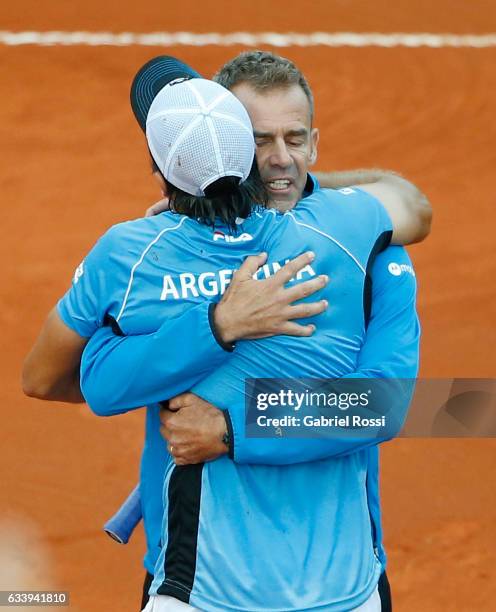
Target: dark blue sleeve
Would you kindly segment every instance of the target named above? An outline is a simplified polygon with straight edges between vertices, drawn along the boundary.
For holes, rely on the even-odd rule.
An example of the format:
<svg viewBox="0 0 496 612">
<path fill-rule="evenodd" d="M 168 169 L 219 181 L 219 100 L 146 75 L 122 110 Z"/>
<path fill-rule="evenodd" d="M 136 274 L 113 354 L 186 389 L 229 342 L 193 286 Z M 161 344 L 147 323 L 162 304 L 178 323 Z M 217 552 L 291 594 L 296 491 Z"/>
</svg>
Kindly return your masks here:
<svg viewBox="0 0 496 612">
<path fill-rule="evenodd" d="M 358 357 L 357 369 L 343 378 L 388 378 L 388 388 L 398 391 L 392 394 L 395 398 L 395 405 L 390 409 L 405 415 L 414 389 L 412 379 L 416 378 L 418 370 L 420 329 L 416 309 L 416 281 L 412 264 L 405 250 L 400 247 L 390 247 L 376 257 L 372 270 L 372 310 L 365 341 Z M 362 439 L 310 439 L 278 438 L 262 439 L 244 437 L 245 407 L 241 404 L 228 410 L 227 414 L 233 440 L 232 457 L 236 462 L 275 465 L 289 464 L 345 455 L 384 441 L 390 438 Z"/>
<path fill-rule="evenodd" d="M 192 308 L 188 308 L 178 317 L 165 321 L 155 333 L 136 336 L 116 336 L 110 327 L 103 327 L 92 336 L 83 353 L 80 376 L 82 393 L 93 412 L 101 416 L 109 416 L 126 412 L 134 408 L 168 399 L 189 389 L 223 363 L 229 354 L 216 338 L 212 320 L 212 303 L 205 302 Z"/>
</svg>

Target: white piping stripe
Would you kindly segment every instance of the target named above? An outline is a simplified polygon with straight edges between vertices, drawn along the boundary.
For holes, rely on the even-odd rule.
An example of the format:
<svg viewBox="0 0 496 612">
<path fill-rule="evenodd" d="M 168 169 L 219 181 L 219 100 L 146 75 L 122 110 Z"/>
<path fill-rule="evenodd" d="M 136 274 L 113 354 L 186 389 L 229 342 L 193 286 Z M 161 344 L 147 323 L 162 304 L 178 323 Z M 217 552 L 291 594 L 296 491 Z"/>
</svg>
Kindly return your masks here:
<svg viewBox="0 0 496 612">
<path fill-rule="evenodd" d="M 210 112 L 222 101 L 231 93 L 227 90 L 223 92 L 207 106 L 206 110 Z"/>
<path fill-rule="evenodd" d="M 211 137 L 216 159 L 217 165 L 218 174 L 224 174 L 224 165 L 219 142 L 216 130 L 211 117 L 206 115 L 206 121 Z M 206 186 L 203 185 L 202 184 L 202 192 Z"/>
<path fill-rule="evenodd" d="M 168 228 L 164 228 L 156 237 L 153 241 L 148 244 L 141 255 L 140 259 L 136 262 L 131 270 L 130 278 L 126 292 L 124 298 L 122 306 L 116 319 L 117 323 L 120 319 L 126 306 L 129 295 L 132 285 L 136 268 L 141 264 L 146 254 L 149 250 L 161 237 L 165 233 L 169 231 L 173 231 L 179 228 L 184 222 L 188 217 L 183 217 L 179 223 L 176 226 Z"/>
<path fill-rule="evenodd" d="M 186 85 L 194 95 L 200 107 L 200 109 L 204 111 L 207 110 L 205 102 L 202 96 L 198 91 L 194 85 L 193 84 L 191 79 L 190 81 L 186 81 Z"/>
<path fill-rule="evenodd" d="M 236 124 L 247 132 L 253 137 L 253 129 L 247 128 L 249 127 L 236 117 L 223 113 L 216 111 L 212 111 L 210 116 L 214 117 L 229 121 Z"/>
<path fill-rule="evenodd" d="M 347 248 L 334 238 L 326 233 L 310 225 L 297 221 L 293 213 L 287 211 L 286 214 L 293 218 L 294 222 L 298 225 L 305 227 L 312 230 L 321 235 L 329 239 L 333 242 L 340 248 L 353 260 L 363 273 L 365 276 L 366 270 L 350 251 Z"/>
<path fill-rule="evenodd" d="M 315 46 L 336 47 L 380 47 L 389 48 L 400 47 L 415 48 L 419 47 L 440 48 L 448 47 L 457 48 L 485 48 L 496 47 L 496 33 L 477 34 L 423 33 L 370 33 L 336 32 L 285 33 L 265 32 L 256 33 L 244 32 L 224 33 L 162 32 L 143 33 L 123 32 L 119 33 L 75 31 L 71 32 L 55 31 L 0 31 L 0 45 L 12 46 L 27 45 L 50 46 L 54 45 L 71 46 L 75 45 L 94 46 L 157 46 L 161 47 L 180 46 L 227 46 L 238 45 L 252 47 L 267 45 L 275 47 L 311 47 Z"/>
</svg>

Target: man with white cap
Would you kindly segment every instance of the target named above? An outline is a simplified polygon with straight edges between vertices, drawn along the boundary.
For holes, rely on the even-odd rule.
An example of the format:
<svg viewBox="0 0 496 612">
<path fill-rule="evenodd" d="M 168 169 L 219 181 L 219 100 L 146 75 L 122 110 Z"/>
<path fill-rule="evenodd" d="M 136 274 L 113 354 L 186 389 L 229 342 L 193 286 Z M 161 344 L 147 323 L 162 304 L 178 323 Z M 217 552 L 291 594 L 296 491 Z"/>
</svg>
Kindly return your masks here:
<svg viewBox="0 0 496 612">
<path fill-rule="evenodd" d="M 322 255 L 321 267 L 334 270 L 332 263 L 338 256 L 340 273 L 334 273 L 333 285 L 338 292 L 340 284 L 344 283 L 350 301 L 347 310 L 348 325 L 357 325 L 361 330 L 363 323 L 363 301 L 364 281 L 363 272 L 377 243 L 387 244 L 388 229 L 381 219 L 382 212 L 376 201 L 357 190 L 350 190 L 344 194 L 323 192 L 311 197 L 297 208 L 294 215 L 277 216 L 258 210 L 237 227 L 237 231 L 233 231 L 233 225 L 229 227 L 228 218 L 224 217 L 225 226 L 215 230 L 224 234 L 224 240 L 215 240 L 215 234 L 210 237 L 210 250 L 200 243 L 200 251 L 213 257 L 218 247 L 222 245 L 222 251 L 232 256 L 234 247 L 244 242 L 244 251 L 252 246 L 254 241 L 261 238 L 260 229 L 265 223 L 268 216 L 272 222 L 265 228 L 271 231 L 263 235 L 262 244 L 269 246 L 270 258 L 267 269 L 268 273 L 291 255 L 292 249 L 291 244 L 308 245 L 317 244 Z M 225 142 L 224 147 L 229 150 L 229 137 L 224 138 L 214 131 L 216 122 L 222 120 L 233 126 L 238 124 L 226 111 L 218 112 L 205 102 L 203 88 L 204 81 L 194 80 L 168 85 L 155 97 L 148 113 L 147 128 L 147 140 L 152 155 L 159 169 L 164 175 L 174 210 L 181 212 L 185 210 L 173 181 L 180 182 L 174 174 L 176 170 L 181 173 L 182 186 L 193 195 L 194 186 L 191 179 L 204 164 L 203 145 L 197 141 L 193 146 L 195 134 L 202 134 L 202 141 L 211 141 L 213 152 L 211 157 L 216 166 L 214 173 L 216 177 L 220 166 L 217 156 L 214 133 Z M 161 296 L 163 307 L 173 307 L 183 300 L 204 299 L 206 278 L 209 278 L 207 291 L 210 295 L 222 293 L 223 280 L 231 274 L 232 267 L 227 267 L 216 273 L 209 271 L 199 272 L 192 268 L 193 260 L 189 260 L 188 272 L 173 270 L 163 276 Z M 126 296 L 135 294 L 134 303 L 126 299 L 120 306 L 115 322 L 124 334 L 152 331 L 150 325 L 157 325 L 157 321 L 152 321 L 155 313 L 148 311 L 146 315 L 147 322 L 144 326 L 143 314 L 137 317 L 132 304 L 143 305 L 142 286 L 135 278 L 127 284 Z M 343 365 L 333 354 L 339 341 L 336 335 L 329 345 L 334 323 L 331 319 L 322 323 L 324 336 L 313 343 L 311 349 L 321 353 L 316 358 L 323 366 L 315 372 L 323 376 L 335 375 Z M 261 605 L 253 603 L 243 604 L 236 599 L 235 584 L 231 600 L 210 602 L 208 593 L 193 593 L 191 584 L 186 601 L 190 600 L 203 609 L 223 609 L 229 605 L 237 609 L 247 606 Z M 172 576 L 163 578 L 159 576 L 156 580 L 164 580 L 170 587 L 154 587 L 160 595 L 152 605 L 171 606 L 171 601 L 160 596 L 180 598 L 180 593 L 189 588 Z M 258 343 L 249 343 L 239 346 L 229 361 L 238 363 L 235 367 L 243 369 L 244 360 L 254 362 L 259 360 L 255 357 L 261 349 L 260 360 L 262 360 L 264 341 Z M 110 405 L 99 405 L 97 392 L 94 396 L 88 387 L 90 404 L 96 411 L 107 414 L 119 411 L 118 405 L 132 407 L 133 401 L 130 397 L 115 397 Z M 377 565 L 373 573 L 364 580 L 370 582 L 361 592 L 349 595 L 351 604 L 356 608 L 371 596 L 381 566 Z M 105 352 L 106 338 L 98 349 L 90 351 L 90 357 L 86 356 L 86 363 L 91 362 L 90 368 L 97 379 L 102 356 Z M 340 234 L 345 235 L 349 224 L 353 225 L 357 222 L 353 215 L 359 215 L 364 223 L 354 232 L 352 253 L 339 239 Z M 291 338 L 281 338 L 275 341 L 282 344 L 285 367 L 289 374 L 298 365 L 300 374 L 305 374 L 305 368 L 287 360 L 287 350 L 292 348 Z M 177 563 L 181 564 L 169 545 L 162 553 L 168 557 L 166 565 L 171 572 L 173 567 L 180 572 L 196 571 L 184 567 L 178 570 Z M 312 223 L 316 216 L 332 219 L 333 237 L 326 233 L 326 220 L 322 219 L 322 226 L 317 233 L 314 227 L 309 229 L 308 221 Z M 197 216 L 194 211 L 202 210 L 198 197 L 189 198 L 188 211 Z M 175 140 L 167 130 L 167 126 L 178 127 L 183 130 L 183 137 Z M 319 263 L 319 259 L 302 270 L 301 276 L 317 274 L 315 268 Z M 150 398 L 160 392 L 161 382 L 158 378 L 153 389 L 149 389 Z M 142 338 L 127 337 L 123 342 L 132 343 L 137 347 Z M 287 598 L 283 594 L 278 605 L 289 610 Z M 202 490 L 202 497 L 207 505 L 212 497 L 207 490 Z M 189 553 L 181 543 L 177 554 L 188 557 Z M 123 393 L 132 392 L 133 380 L 124 386 Z M 211 101 L 227 100 L 234 105 L 234 99 L 222 98 L 220 92 L 218 97 Z M 176 476 L 172 476 L 169 469 L 169 477 L 181 488 Z M 140 259 L 138 266 L 146 265 L 146 256 Z M 204 569 L 197 567 L 198 571 L 208 573 L 208 562 Z M 261 361 L 260 365 L 267 374 L 267 364 Z M 97 336 L 93 340 L 93 347 L 98 346 L 99 340 Z M 157 335 L 151 334 L 152 343 L 156 344 Z M 170 503 L 169 512 L 174 512 L 175 503 Z M 336 224 L 336 212 L 340 211 L 340 221 Z M 157 251 L 158 261 L 164 261 L 164 257 Z M 214 470 L 218 462 L 214 462 L 207 468 Z M 193 480 L 197 481 L 200 471 L 193 474 Z M 199 156 L 193 161 L 194 152 L 199 152 Z M 298 350 L 305 352 L 305 346 L 299 346 Z M 188 228 L 187 217 L 182 226 Z M 83 390 L 87 390 L 83 376 Z M 167 540 L 170 545 L 173 538 L 169 536 Z M 169 460 L 168 465 L 174 471 L 173 465 Z M 192 128 L 193 124 L 199 127 L 198 131 Z M 190 183 L 186 182 L 185 177 L 190 177 Z M 148 398 L 142 398 L 142 402 L 148 402 Z M 178 120 L 177 116 L 182 116 L 182 122 Z M 179 139 L 181 144 L 173 146 Z M 223 205 L 229 206 L 227 199 Z M 177 96 L 171 94 L 175 89 Z M 364 511 L 363 506 L 357 513 Z M 311 605 L 317 605 L 316 599 Z M 318 599 L 319 593 L 313 596 Z M 166 245 L 171 248 L 170 241 Z M 193 581 L 198 577 L 194 574 Z M 232 203 L 232 193 L 229 197 Z M 152 382 L 148 376 L 147 382 Z"/>
<path fill-rule="evenodd" d="M 208 282 L 207 293 L 212 296 L 215 291 L 215 286 L 222 286 L 226 281 L 226 277 L 219 277 L 215 283 L 212 276 L 204 276 L 202 281 L 200 275 L 196 282 L 192 278 L 190 273 L 186 273 L 186 275 L 178 278 L 175 282 L 170 276 L 167 281 L 165 276 L 161 294 L 164 299 L 176 299 L 176 294 L 180 295 L 182 298 L 187 297 L 196 297 L 196 293 L 201 293 L 202 288 L 205 289 L 207 278 Z M 155 159 L 159 161 L 163 169 L 170 168 L 170 162 L 173 158 L 175 165 L 169 176 L 174 176 L 174 181 L 191 191 L 191 182 L 184 170 L 184 164 L 181 163 L 181 156 L 174 157 L 175 151 L 170 147 L 165 149 L 167 156 L 161 155 L 160 151 L 153 143 L 154 137 L 154 133 L 150 131 L 149 144 L 153 154 L 155 149 Z M 216 117 L 215 113 L 219 110 L 208 108 L 209 104 L 204 104 L 201 110 L 200 117 L 196 117 L 197 125 L 202 124 L 205 129 L 205 135 L 210 134 L 215 134 L 215 129 L 212 130 L 213 124 L 221 117 Z M 184 197 L 184 193 L 174 192 L 173 186 L 169 183 L 169 189 L 174 200 L 176 209 L 183 210 L 194 204 L 192 198 Z M 215 159 L 217 166 L 217 172 L 214 172 L 214 182 L 222 173 L 223 160 L 219 156 L 219 148 L 215 146 L 215 138 L 214 138 L 212 159 Z M 118 315 L 112 319 L 112 315 L 106 312 L 107 320 L 113 321 L 114 329 L 118 326 L 123 316 L 124 310 L 129 307 L 127 303 L 122 305 Z M 216 186 L 219 189 L 216 194 L 224 193 L 233 187 L 232 181 L 225 182 L 225 180 Z M 246 209 L 242 207 L 246 204 L 246 198 L 240 197 L 238 192 L 237 200 L 240 207 L 237 211 L 246 214 Z M 200 182 L 196 192 L 198 194 L 206 192 L 212 196 L 212 190 Z M 234 239 L 229 243 L 232 245 L 237 237 L 226 233 L 217 235 Z M 227 227 L 232 223 L 232 218 L 224 217 Z M 239 176 L 241 173 L 239 166 L 231 176 Z M 170 117 L 171 113 L 166 110 L 164 114 L 161 115 L 162 120 L 166 115 Z M 221 207 L 218 212 L 222 218 L 224 208 Z M 138 326 L 138 331 L 143 332 L 148 330 Z M 182 137 L 186 144 L 188 135 Z M 127 289 L 132 292 L 132 282 Z M 231 117 L 231 122 L 236 124 L 236 120 Z M 196 95 L 194 89 L 188 93 Z M 200 212 L 204 212 L 204 207 L 200 206 Z M 242 252 L 247 253 L 246 245 Z M 131 299 L 128 293 L 125 300 Z M 200 168 L 201 164 L 205 158 L 200 159 Z M 212 220 L 212 216 L 207 215 L 208 219 Z M 165 232 L 173 231 L 165 228 Z M 240 242 L 250 242 L 244 239 Z M 163 113 L 164 111 L 160 109 L 159 113 Z M 164 174 L 168 175 L 169 169 Z M 226 119 L 226 113 L 222 113 Z M 186 147 L 187 151 L 191 150 Z M 245 194 L 249 193 L 248 189 Z M 138 267 L 134 271 L 138 271 Z"/>
<path fill-rule="evenodd" d="M 377 257 L 377 263 L 371 269 L 373 288 L 372 310 L 367 335 L 367 342 L 360 354 L 358 365 L 359 376 L 370 376 L 406 378 L 415 377 L 418 365 L 418 323 L 415 312 L 415 279 L 407 273 L 395 278 L 387 271 L 394 261 L 409 263 L 408 257 L 402 249 L 392 247 Z M 306 81 L 289 60 L 264 52 L 247 52 L 234 59 L 221 69 L 216 78 L 236 92 L 238 83 L 249 83 L 253 92 L 258 94 L 260 110 L 270 111 L 271 107 L 271 91 L 284 93 L 288 88 L 301 89 L 311 98 Z M 384 568 L 386 562 L 382 542 L 377 481 L 377 448 L 369 450 L 369 466 L 367 476 L 367 487 L 375 545 Z M 197 453 L 196 461 L 208 459 L 214 449 L 218 452 L 226 452 L 216 440 L 216 433 L 209 440 L 198 433 L 202 431 L 201 412 L 195 414 L 197 427 L 190 430 L 197 448 L 190 444 L 190 458 L 184 453 L 180 444 L 173 446 L 176 463 L 190 463 L 193 451 Z M 345 176 L 334 173 L 323 178 L 335 185 L 340 181 L 363 181 L 365 177 L 374 174 L 380 177 L 381 172 L 358 172 Z M 389 586 L 384 572 L 380 580 L 380 588 L 383 610 L 387 610 L 390 603 Z M 133 108 L 140 125 L 145 129 L 146 117 L 146 104 L 140 109 L 132 95 Z M 236 461 L 249 462 L 254 456 L 238 445 L 233 455 Z M 264 167 L 266 179 L 277 171 L 280 156 L 271 159 L 272 167 Z M 156 58 L 148 64 L 153 66 L 156 78 L 161 72 L 161 63 L 167 58 Z M 294 155 L 294 133 L 286 134 L 289 155 Z M 421 226 L 428 210 L 419 210 L 421 216 L 417 222 Z M 263 123 L 255 126 L 261 139 L 260 126 L 267 132 L 267 122 Z M 153 98 L 153 84 L 145 88 Z M 266 454 L 264 460 L 272 464 L 274 458 Z M 276 114 L 271 129 L 279 122 Z M 289 124 L 288 129 L 294 132 L 294 124 Z M 402 182 L 396 177 L 390 177 L 393 181 Z M 189 394 L 186 403 L 195 397 Z M 174 399 L 174 406 L 182 405 Z M 312 184 L 310 176 L 306 184 Z M 259 110 L 256 119 L 261 116 Z M 303 119 L 306 112 L 303 108 Z"/>
</svg>

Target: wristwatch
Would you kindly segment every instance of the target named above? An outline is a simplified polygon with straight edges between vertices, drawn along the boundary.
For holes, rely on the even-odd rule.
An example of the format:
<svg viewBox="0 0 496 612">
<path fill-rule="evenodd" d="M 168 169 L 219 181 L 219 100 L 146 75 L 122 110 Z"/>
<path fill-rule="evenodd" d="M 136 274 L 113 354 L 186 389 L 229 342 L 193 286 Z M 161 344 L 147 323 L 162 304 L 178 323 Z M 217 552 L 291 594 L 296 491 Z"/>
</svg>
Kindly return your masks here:
<svg viewBox="0 0 496 612">
<path fill-rule="evenodd" d="M 222 442 L 227 448 L 229 453 L 231 450 L 231 437 L 228 431 L 226 431 L 223 436 L 222 438 Z"/>
<path fill-rule="evenodd" d="M 225 420 L 226 428 L 225 432 L 222 437 L 222 442 L 227 449 L 228 456 L 230 459 L 234 459 L 234 445 L 233 432 L 231 420 L 229 414 L 227 410 L 223 410 L 222 412 Z"/>
</svg>

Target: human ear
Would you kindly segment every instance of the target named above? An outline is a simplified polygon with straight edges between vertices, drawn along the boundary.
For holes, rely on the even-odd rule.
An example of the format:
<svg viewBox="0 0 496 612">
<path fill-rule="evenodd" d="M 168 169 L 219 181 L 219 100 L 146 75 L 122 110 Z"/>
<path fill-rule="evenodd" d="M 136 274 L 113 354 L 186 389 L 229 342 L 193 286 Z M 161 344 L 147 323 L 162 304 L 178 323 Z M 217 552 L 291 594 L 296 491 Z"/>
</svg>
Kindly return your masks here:
<svg viewBox="0 0 496 612">
<path fill-rule="evenodd" d="M 310 159 L 310 165 L 312 165 L 316 162 L 317 158 L 317 149 L 319 138 L 319 130 L 316 128 L 312 128 L 310 137 L 311 143 L 311 147 L 309 159 Z"/>
</svg>

